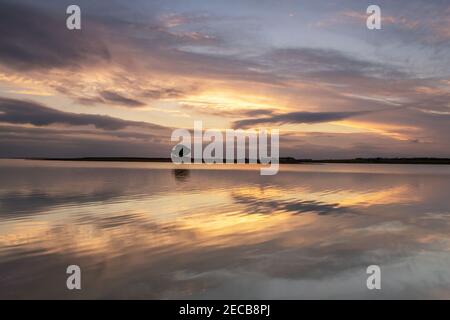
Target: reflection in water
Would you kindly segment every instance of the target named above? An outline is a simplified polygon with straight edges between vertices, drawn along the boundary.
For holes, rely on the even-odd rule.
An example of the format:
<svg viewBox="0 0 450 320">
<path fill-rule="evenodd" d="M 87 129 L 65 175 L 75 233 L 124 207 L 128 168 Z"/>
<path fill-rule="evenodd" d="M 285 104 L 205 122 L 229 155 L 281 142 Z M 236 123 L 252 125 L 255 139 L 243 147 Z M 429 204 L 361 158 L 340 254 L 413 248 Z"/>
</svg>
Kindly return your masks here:
<svg viewBox="0 0 450 320">
<path fill-rule="evenodd" d="M 188 179 L 190 171 L 187 169 L 173 169 L 172 171 L 176 180 L 182 182 L 186 181 Z"/>
<path fill-rule="evenodd" d="M 396 166 L 350 165 L 313 166 L 301 165 L 282 167 L 278 176 L 259 176 L 259 169 L 230 171 L 230 166 L 222 170 L 217 167 L 181 169 L 165 164 L 101 164 L 42 162 L 10 162 L 1 160 L 0 168 L 0 298 L 288 298 L 450 298 L 450 206 L 447 194 L 450 186 L 450 169 L 446 166 L 398 166 L 397 174 L 392 173 Z M 65 267 L 75 263 L 82 268 L 83 290 L 75 293 L 65 289 Z M 370 263 L 382 266 L 382 291 L 367 291 L 365 269 Z"/>
</svg>

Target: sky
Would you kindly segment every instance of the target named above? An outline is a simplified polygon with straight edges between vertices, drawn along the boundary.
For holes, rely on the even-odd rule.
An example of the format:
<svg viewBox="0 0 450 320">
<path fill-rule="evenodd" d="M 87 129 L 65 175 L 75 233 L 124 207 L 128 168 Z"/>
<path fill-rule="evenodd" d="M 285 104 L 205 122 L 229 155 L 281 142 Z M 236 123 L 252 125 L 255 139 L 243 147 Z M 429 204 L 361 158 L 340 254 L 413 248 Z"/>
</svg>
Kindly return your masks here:
<svg viewBox="0 0 450 320">
<path fill-rule="evenodd" d="M 54 1 L 0 0 L 0 157 L 74 157 L 97 156 L 170 157 L 172 130 L 180 128 L 192 129 L 195 121 L 203 121 L 204 128 L 235 129 L 267 128 L 280 130 L 280 155 L 306 159 L 373 157 L 450 157 L 450 1 L 407 0 L 387 1 L 376 0 L 318 1 L 270 0 L 100 1 Z M 81 9 L 81 30 L 68 30 L 66 26 L 66 7 L 76 3 Z M 381 6 L 382 30 L 368 30 L 366 8 L 373 4 Z"/>
</svg>

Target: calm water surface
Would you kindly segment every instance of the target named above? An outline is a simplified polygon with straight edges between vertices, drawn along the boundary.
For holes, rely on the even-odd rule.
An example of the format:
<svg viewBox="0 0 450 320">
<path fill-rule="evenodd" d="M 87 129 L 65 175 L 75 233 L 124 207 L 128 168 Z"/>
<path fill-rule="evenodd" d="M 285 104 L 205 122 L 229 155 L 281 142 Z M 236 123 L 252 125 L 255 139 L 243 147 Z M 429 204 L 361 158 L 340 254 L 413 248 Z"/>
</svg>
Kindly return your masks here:
<svg viewBox="0 0 450 320">
<path fill-rule="evenodd" d="M 328 299 L 433 298 L 450 298 L 450 166 L 394 165 L 284 165 L 277 176 L 260 176 L 258 166 L 201 166 L 181 167 L 166 163 L 97 163 L 0 160 L 0 298 L 49 298 L 72 299 L 82 298 L 209 299 L 299 299 L 322 298 Z M 66 267 L 72 264 L 80 265 L 82 272 L 82 291 L 66 290 Z M 366 286 L 366 267 L 373 263 L 382 268 L 382 290 L 369 291 Z"/>
</svg>

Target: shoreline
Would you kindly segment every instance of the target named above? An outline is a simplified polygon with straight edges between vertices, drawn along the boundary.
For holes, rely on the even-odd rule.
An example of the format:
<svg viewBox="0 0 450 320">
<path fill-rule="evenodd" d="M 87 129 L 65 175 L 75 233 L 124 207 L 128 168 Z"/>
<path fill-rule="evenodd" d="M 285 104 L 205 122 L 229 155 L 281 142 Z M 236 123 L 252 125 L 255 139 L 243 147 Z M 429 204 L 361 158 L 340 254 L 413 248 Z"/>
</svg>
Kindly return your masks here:
<svg viewBox="0 0 450 320">
<path fill-rule="evenodd" d="M 442 165 L 450 165 L 450 158 L 365 158 L 343 159 L 327 159 L 323 160 L 303 159 L 297 159 L 289 157 L 287 158 L 280 158 L 279 164 L 324 164 L 328 163 L 359 164 L 419 164 Z M 76 158 L 8 158 L 11 159 L 55 161 L 74 161 L 97 162 L 172 162 L 171 158 L 157 158 L 135 157 L 78 157 Z M 246 159 L 244 164 L 248 164 L 248 159 Z M 236 159 L 234 163 L 237 163 Z"/>
</svg>

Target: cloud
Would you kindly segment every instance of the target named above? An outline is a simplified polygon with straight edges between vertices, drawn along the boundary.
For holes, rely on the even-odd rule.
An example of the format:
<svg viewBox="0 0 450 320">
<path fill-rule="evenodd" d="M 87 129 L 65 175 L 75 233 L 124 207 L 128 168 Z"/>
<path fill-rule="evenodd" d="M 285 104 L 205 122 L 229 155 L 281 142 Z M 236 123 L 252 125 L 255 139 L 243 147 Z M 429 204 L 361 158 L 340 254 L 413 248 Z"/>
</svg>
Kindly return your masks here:
<svg viewBox="0 0 450 320">
<path fill-rule="evenodd" d="M 404 78 L 407 74 L 395 66 L 383 62 L 383 64 L 359 58 L 341 51 L 331 49 L 302 47 L 304 48 L 287 48 L 273 49 L 262 58 L 276 71 L 282 71 L 289 75 L 305 75 L 303 76 L 318 75 L 325 76 L 328 74 L 341 74 L 345 76 L 359 77 L 363 76 L 368 77 L 399 78 Z"/>
<path fill-rule="evenodd" d="M 420 43 L 429 46 L 441 46 L 448 47 L 448 41 L 450 38 L 450 17 L 449 19 L 450 8 L 445 1 L 408 1 L 408 5 L 399 0 L 399 2 L 381 5 L 381 17 L 383 32 L 383 41 L 386 41 L 386 37 L 391 36 L 401 41 Z M 317 22 L 309 24 L 314 27 L 331 29 L 340 28 L 352 28 L 353 30 L 359 30 L 354 26 L 365 26 L 368 15 L 359 5 L 358 8 L 347 10 L 337 12 Z"/>
<path fill-rule="evenodd" d="M 202 14 L 184 13 L 183 14 L 177 13 L 171 13 L 167 14 L 164 14 L 159 17 L 161 24 L 168 28 L 172 28 L 177 27 L 182 25 L 202 23 L 212 19 L 213 18 L 206 14 Z"/>
<path fill-rule="evenodd" d="M 50 89 L 57 94 L 64 94 L 75 102 L 87 105 L 94 104 L 107 104 L 134 107 L 145 106 L 147 99 L 176 99 L 194 91 L 197 86 L 212 81 L 227 79 L 246 82 L 273 83 L 279 80 L 278 76 L 256 70 L 260 67 L 258 63 L 237 55 L 227 55 L 218 52 L 217 48 L 224 44 L 221 39 L 201 33 L 202 29 L 196 22 L 207 19 L 201 16 L 183 15 L 174 19 L 189 24 L 194 23 L 194 28 L 183 29 L 166 26 L 160 18 L 160 9 L 156 4 L 154 9 L 141 15 L 136 15 L 127 10 L 121 11 L 115 2 L 101 9 L 104 15 L 94 15 L 89 3 L 83 3 L 83 22 L 81 31 L 70 31 L 65 26 L 65 13 L 56 12 L 65 6 L 57 7 L 50 5 L 37 8 L 29 3 L 0 2 L 0 10 L 6 17 L 0 21 L 0 72 L 9 78 L 25 78 L 33 81 L 43 88 Z M 43 77 L 42 70 L 50 71 Z M 205 50 L 205 46 L 216 50 Z"/>
<path fill-rule="evenodd" d="M 431 29 L 441 32 L 444 40 L 448 30 L 448 13 L 442 4 L 426 4 L 426 10 L 413 10 L 426 3 L 414 1 L 382 6 L 386 21 L 384 29 L 368 37 L 364 21 L 356 29 L 354 24 L 336 25 L 332 33 L 319 28 L 301 30 L 290 24 L 273 24 L 279 16 L 277 7 L 267 14 L 247 17 L 248 11 L 235 9 L 232 13 L 213 9 L 204 11 L 194 4 L 189 8 L 169 3 L 163 6 L 157 2 L 121 4 L 115 1 L 106 3 L 80 0 L 83 16 L 83 30 L 76 32 L 65 29 L 65 6 L 52 1 L 37 5 L 30 0 L 0 1 L 1 18 L 0 25 L 0 73 L 1 89 L 9 97 L 19 97 L 18 100 L 1 99 L 0 121 L 19 126 L 31 123 L 37 131 L 55 124 L 68 130 L 75 125 L 82 135 L 95 135 L 103 132 L 101 139 L 122 137 L 125 144 L 132 139 L 141 139 L 139 131 L 152 130 L 155 126 L 146 122 L 130 121 L 93 113 L 107 113 L 105 105 L 129 107 L 130 117 L 138 117 L 133 109 L 148 106 L 143 112 L 150 117 L 163 110 L 167 116 L 160 119 L 167 125 L 188 125 L 181 117 L 189 113 L 221 127 L 227 127 L 232 120 L 235 127 L 292 123 L 317 123 L 344 120 L 358 116 L 357 120 L 342 121 L 338 126 L 330 126 L 328 131 L 368 133 L 366 147 L 356 147 L 347 142 L 353 141 L 350 135 L 318 138 L 298 139 L 282 147 L 292 155 L 305 143 L 313 156 L 359 155 L 389 152 L 444 154 L 448 149 L 448 83 L 441 82 L 448 77 L 446 50 L 437 51 L 435 45 L 420 46 L 420 42 L 431 34 Z M 318 20 L 343 11 L 342 5 L 332 2 L 328 4 L 310 4 L 311 20 Z M 59 111 L 34 102 L 20 100 L 24 93 L 45 93 L 50 106 L 58 106 Z M 359 3 L 353 2 L 347 12 L 347 22 L 363 18 L 351 12 L 365 12 Z M 394 108 L 407 104 L 411 109 L 379 114 L 363 114 L 358 112 Z M 64 112 L 80 104 L 92 106 L 87 114 Z M 415 145 L 389 140 L 395 133 L 419 142 Z M 299 31 L 304 41 L 298 42 L 295 36 Z M 30 134 L 26 137 L 36 143 L 37 137 Z M 63 105 L 67 98 L 76 103 Z M 411 22 L 420 21 L 416 29 Z M 252 30 L 246 27 L 251 25 L 259 27 Z M 418 19 L 418 13 L 427 15 Z M 399 144 L 406 145 L 401 151 Z M 299 148 L 289 149 L 293 144 Z M 279 41 L 273 42 L 275 35 Z"/>
<path fill-rule="evenodd" d="M 129 97 L 116 91 L 106 90 L 95 91 L 92 95 L 80 95 L 77 91 L 64 89 L 64 87 L 57 87 L 58 92 L 62 93 L 69 96 L 80 104 L 90 106 L 99 104 L 108 105 L 114 105 L 133 108 L 143 107 L 147 105 L 144 101 L 148 99 L 153 100 L 175 100 L 183 97 L 189 92 L 194 92 L 196 89 L 192 87 L 188 88 L 176 88 L 172 87 L 164 88 L 156 88 L 151 85 L 141 84 L 142 88 L 128 88 L 124 84 L 125 89 L 130 90 L 131 95 L 139 97 L 139 99 Z M 120 81 L 116 85 L 121 86 Z"/>
<path fill-rule="evenodd" d="M 160 88 L 156 89 L 148 89 L 143 91 L 142 94 L 144 96 L 153 99 L 172 99 L 179 98 L 185 96 L 188 90 L 187 88 L 185 92 L 185 90 L 180 88 Z M 197 89 L 193 87 L 188 89 L 191 92 L 193 92 Z"/>
<path fill-rule="evenodd" d="M 365 11 L 348 10 L 346 11 L 340 11 L 335 15 L 324 20 L 315 23 L 314 26 L 321 27 L 330 27 L 342 24 L 356 23 L 364 26 L 369 16 Z M 419 22 L 415 19 L 411 19 L 405 16 L 398 16 L 388 15 L 382 14 L 382 25 L 394 25 L 410 30 L 415 29 L 419 26 Z"/>
<path fill-rule="evenodd" d="M 65 25 L 66 15 L 62 14 L 58 16 L 50 14 L 34 7 L 10 2 L 0 2 L 0 9 L 2 16 L 0 23 L 0 59 L 5 66 L 20 70 L 78 67 L 86 64 L 93 65 L 102 61 L 109 61 L 111 57 L 107 47 L 96 34 L 95 27 L 91 26 L 89 32 L 68 30 Z"/>
<path fill-rule="evenodd" d="M 263 118 L 249 119 L 239 120 L 234 122 L 233 127 L 236 128 L 246 128 L 257 125 L 264 125 L 285 124 L 292 123 L 296 124 L 309 123 L 316 123 L 336 121 L 358 116 L 369 113 L 368 112 L 364 112 L 359 112 L 295 112 L 276 115 L 269 117 Z"/>
<path fill-rule="evenodd" d="M 0 122 L 15 124 L 31 124 L 37 126 L 46 126 L 54 124 L 61 124 L 73 126 L 81 126 L 92 125 L 99 129 L 112 130 L 118 130 L 133 126 L 156 129 L 165 129 L 164 127 L 158 126 L 150 123 L 134 121 L 129 121 L 104 115 L 82 114 L 61 111 L 44 106 L 35 102 L 4 98 L 0 97 Z"/>
<path fill-rule="evenodd" d="M 268 116 L 273 114 L 275 110 L 265 109 L 244 109 L 238 108 L 240 109 L 214 108 L 210 104 L 206 103 L 204 104 L 195 105 L 189 104 L 183 104 L 182 107 L 187 110 L 198 114 L 205 115 L 210 115 L 220 117 L 226 117 L 239 118 L 245 116 L 245 117 Z"/>
<path fill-rule="evenodd" d="M 116 92 L 107 90 L 102 90 L 98 96 L 92 97 L 76 97 L 76 95 L 73 95 L 76 101 L 84 105 L 93 105 L 100 104 L 111 105 L 115 105 L 129 107 L 142 107 L 146 105 L 144 102 L 134 99 L 126 97 L 123 95 Z"/>
<path fill-rule="evenodd" d="M 146 134 L 140 134 L 137 132 L 117 131 L 83 130 L 74 130 L 67 128 L 62 130 L 50 128 L 30 128 L 19 126 L 6 126 L 0 125 L 0 157 L 85 157 L 94 156 L 127 157 L 170 157 L 170 136 L 165 135 L 157 132 Z"/>
<path fill-rule="evenodd" d="M 142 102 L 134 99 L 128 98 L 116 92 L 110 91 L 103 91 L 100 93 L 102 98 L 104 99 L 106 103 L 109 103 L 131 107 L 140 107 L 145 105 L 146 104 Z"/>
</svg>

